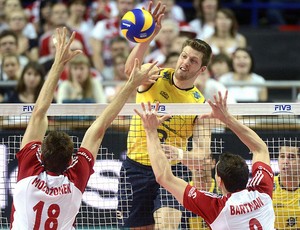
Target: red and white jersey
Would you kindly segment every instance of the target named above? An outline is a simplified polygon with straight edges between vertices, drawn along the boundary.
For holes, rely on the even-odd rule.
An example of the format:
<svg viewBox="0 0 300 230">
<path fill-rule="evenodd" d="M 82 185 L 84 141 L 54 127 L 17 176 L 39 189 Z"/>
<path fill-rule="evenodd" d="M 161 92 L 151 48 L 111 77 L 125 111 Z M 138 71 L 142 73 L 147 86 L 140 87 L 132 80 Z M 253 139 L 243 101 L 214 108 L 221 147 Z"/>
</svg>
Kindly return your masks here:
<svg viewBox="0 0 300 230">
<path fill-rule="evenodd" d="M 275 217 L 272 202 L 272 193 L 274 176 L 271 167 L 261 162 L 257 162 L 252 166 L 253 177 L 249 182 L 246 189 L 241 191 L 221 196 L 206 192 L 197 190 L 196 188 L 189 185 L 186 188 L 183 203 L 185 207 L 203 218 L 209 225 L 211 229 L 218 230 L 236 230 L 247 229 L 251 230 L 258 229 L 274 230 L 274 225 Z"/>
<path fill-rule="evenodd" d="M 40 159 L 41 153 L 41 142 L 30 142 L 17 153 L 17 157 L 19 166 L 18 171 L 17 182 L 13 199 L 13 204 L 11 216 L 11 227 L 13 230 L 20 229 L 31 229 L 35 230 L 42 229 L 55 229 L 66 230 L 73 229 L 75 218 L 79 210 L 81 203 L 81 199 L 89 178 L 93 172 L 94 159 L 91 153 L 86 149 L 80 148 L 72 163 L 63 175 L 58 176 L 45 171 Z"/>
</svg>

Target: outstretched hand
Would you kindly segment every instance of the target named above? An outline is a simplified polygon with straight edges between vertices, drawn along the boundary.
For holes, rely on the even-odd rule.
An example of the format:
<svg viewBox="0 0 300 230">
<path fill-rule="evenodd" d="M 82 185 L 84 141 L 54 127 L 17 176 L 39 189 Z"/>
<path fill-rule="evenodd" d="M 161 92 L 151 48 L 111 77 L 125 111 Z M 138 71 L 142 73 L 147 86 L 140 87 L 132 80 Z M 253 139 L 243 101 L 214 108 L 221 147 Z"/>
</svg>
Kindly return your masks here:
<svg viewBox="0 0 300 230">
<path fill-rule="evenodd" d="M 56 49 L 55 58 L 55 62 L 61 64 L 65 65 L 66 63 L 74 57 L 83 52 L 80 50 L 76 50 L 72 51 L 70 48 L 71 43 L 74 41 L 75 36 L 75 32 L 73 31 L 71 36 L 68 41 L 67 38 L 67 32 L 68 32 L 66 27 L 62 27 L 64 28 L 58 28 L 55 30 L 55 34 L 53 37 L 53 41 Z"/>
<path fill-rule="evenodd" d="M 143 103 L 141 103 L 142 111 L 142 112 L 137 111 L 139 110 L 134 109 L 135 113 L 142 119 L 143 125 L 146 131 L 150 131 L 157 130 L 158 126 L 160 125 L 166 120 L 172 117 L 168 113 L 167 115 L 159 116 L 158 113 L 159 106 L 159 102 L 157 102 L 153 110 L 151 107 L 151 103 L 149 102 L 148 101 L 147 106 Z"/>
<path fill-rule="evenodd" d="M 153 68 L 156 66 L 157 62 L 155 62 L 151 64 L 147 67 L 146 68 L 142 68 L 138 59 L 136 58 L 134 63 L 134 67 L 130 75 L 128 82 L 131 82 L 135 86 L 137 87 L 141 85 L 146 85 L 155 83 L 156 80 L 160 77 L 158 68 Z"/>
<path fill-rule="evenodd" d="M 213 102 L 210 100 L 208 100 L 208 103 L 212 109 L 211 113 L 209 114 L 204 114 L 199 117 L 202 118 L 214 118 L 218 119 L 222 122 L 226 124 L 227 117 L 230 116 L 227 106 L 227 101 L 228 91 L 226 91 L 224 98 L 219 90 L 218 95 L 214 95 L 214 102 Z"/>
<path fill-rule="evenodd" d="M 152 13 L 152 11 L 153 1 L 150 1 L 147 10 L 150 12 L 154 19 L 156 23 L 154 32 L 152 36 L 153 37 L 157 35 L 161 28 L 161 22 L 165 12 L 166 8 L 166 6 L 161 4 L 161 1 L 158 2 L 155 8 Z"/>
</svg>

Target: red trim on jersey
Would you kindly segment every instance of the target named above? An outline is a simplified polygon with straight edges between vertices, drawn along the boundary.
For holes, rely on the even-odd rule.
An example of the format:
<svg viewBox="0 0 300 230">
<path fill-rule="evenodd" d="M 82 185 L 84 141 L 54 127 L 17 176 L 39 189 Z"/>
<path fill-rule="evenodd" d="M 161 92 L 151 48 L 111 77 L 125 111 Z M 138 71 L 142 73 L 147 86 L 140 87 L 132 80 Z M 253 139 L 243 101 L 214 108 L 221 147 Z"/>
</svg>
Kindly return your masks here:
<svg viewBox="0 0 300 230">
<path fill-rule="evenodd" d="M 187 185 L 184 195 L 183 200 L 184 207 L 188 209 L 196 214 L 200 216 L 209 224 L 213 223 L 225 206 L 226 202 L 231 196 L 231 194 L 227 194 L 226 196 L 219 196 L 215 194 L 198 190 L 194 186 Z M 274 175 L 272 170 L 270 166 L 262 162 L 257 162 L 252 166 L 253 178 L 249 182 L 247 188 L 248 191 L 253 191 L 255 190 L 261 193 L 267 193 L 272 199 L 272 195 Z"/>
</svg>

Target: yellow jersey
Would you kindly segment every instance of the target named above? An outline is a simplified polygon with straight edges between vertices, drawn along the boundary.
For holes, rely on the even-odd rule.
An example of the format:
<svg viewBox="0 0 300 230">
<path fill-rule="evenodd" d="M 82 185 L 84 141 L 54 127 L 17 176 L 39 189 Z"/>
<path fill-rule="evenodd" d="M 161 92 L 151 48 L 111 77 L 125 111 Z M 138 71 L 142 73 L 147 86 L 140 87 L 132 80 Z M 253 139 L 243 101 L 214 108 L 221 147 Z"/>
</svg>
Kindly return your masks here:
<svg viewBox="0 0 300 230">
<path fill-rule="evenodd" d="M 195 86 L 189 89 L 181 89 L 175 86 L 173 81 L 174 69 L 166 68 L 160 71 L 161 78 L 160 78 L 147 90 L 143 92 L 138 92 L 136 98 L 136 103 L 140 104 L 142 102 L 148 103 L 148 101 L 152 103 L 158 102 L 162 103 L 205 103 L 205 98 Z M 188 138 L 192 137 L 194 123 L 195 123 L 196 116 L 186 116 L 180 115 L 178 116 L 174 116 L 162 124 L 158 129 L 159 137 L 162 143 L 164 143 L 178 147 L 186 150 Z M 144 165 L 151 166 L 147 150 L 147 145 L 145 132 L 141 120 L 138 116 L 132 116 L 131 122 L 127 140 L 127 157 Z M 170 163 L 174 164 L 177 162 L 172 162 Z"/>
<path fill-rule="evenodd" d="M 280 177 L 279 175 L 274 177 L 273 201 L 273 203 L 275 214 L 275 228 L 278 229 L 291 229 L 295 230 L 296 229 L 300 229 L 300 187 L 294 191 L 289 191 L 281 187 L 280 182 Z"/>
</svg>

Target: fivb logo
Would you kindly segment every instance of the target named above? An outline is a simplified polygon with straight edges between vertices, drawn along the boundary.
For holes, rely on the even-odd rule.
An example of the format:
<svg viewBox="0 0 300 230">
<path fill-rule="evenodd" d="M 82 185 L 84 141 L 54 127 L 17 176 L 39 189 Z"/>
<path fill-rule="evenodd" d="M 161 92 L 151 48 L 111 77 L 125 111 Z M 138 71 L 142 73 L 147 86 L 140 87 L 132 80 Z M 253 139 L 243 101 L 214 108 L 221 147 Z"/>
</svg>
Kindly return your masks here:
<svg viewBox="0 0 300 230">
<path fill-rule="evenodd" d="M 292 110 L 292 105 L 286 104 L 276 104 L 274 107 L 274 112 L 272 113 L 293 113 Z"/>
<path fill-rule="evenodd" d="M 34 105 L 26 105 L 22 106 L 22 114 L 31 114 L 34 108 Z"/>
<path fill-rule="evenodd" d="M 168 113 L 166 111 L 166 106 L 164 105 L 159 105 L 158 112 L 159 113 L 164 114 Z M 155 105 L 151 105 L 151 109 L 154 110 L 155 109 Z"/>
</svg>

